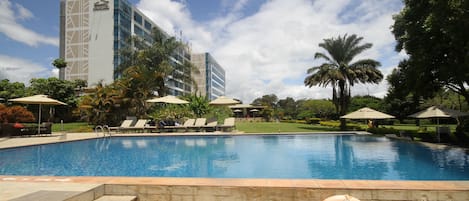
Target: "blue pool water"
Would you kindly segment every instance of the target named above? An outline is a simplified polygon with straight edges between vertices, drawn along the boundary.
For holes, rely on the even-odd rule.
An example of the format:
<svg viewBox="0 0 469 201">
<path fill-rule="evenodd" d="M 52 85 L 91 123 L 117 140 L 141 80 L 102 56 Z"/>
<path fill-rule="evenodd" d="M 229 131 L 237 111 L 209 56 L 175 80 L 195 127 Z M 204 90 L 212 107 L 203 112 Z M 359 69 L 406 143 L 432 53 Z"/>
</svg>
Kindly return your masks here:
<svg viewBox="0 0 469 201">
<path fill-rule="evenodd" d="M 423 144 L 392 140 L 382 137 L 347 135 L 318 134 L 316 135 L 266 135 L 244 136 L 228 136 L 126 137 L 119 137 L 35 146 L 0 150 L 0 175 L 44 175 L 67 176 L 135 176 L 245 178 L 355 179 L 380 180 L 469 180 L 469 154 L 462 148 L 432 148 Z"/>
</svg>

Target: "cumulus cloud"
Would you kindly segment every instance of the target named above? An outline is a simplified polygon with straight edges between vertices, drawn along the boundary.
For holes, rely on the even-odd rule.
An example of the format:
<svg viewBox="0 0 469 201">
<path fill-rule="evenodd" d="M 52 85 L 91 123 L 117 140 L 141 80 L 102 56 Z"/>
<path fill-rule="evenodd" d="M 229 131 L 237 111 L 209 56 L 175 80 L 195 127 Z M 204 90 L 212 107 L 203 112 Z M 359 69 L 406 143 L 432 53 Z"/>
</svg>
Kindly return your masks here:
<svg viewBox="0 0 469 201">
<path fill-rule="evenodd" d="M 147 16 L 151 18 L 165 30 L 171 33 L 178 33 L 179 29 L 192 42 L 194 51 L 209 51 L 226 70 L 226 90 L 227 96 L 239 98 L 245 102 L 249 103 L 254 99 L 266 94 L 276 94 L 279 98 L 292 97 L 296 99 L 309 98 L 331 98 L 331 88 L 306 88 L 303 83 L 308 68 L 319 64 L 324 61 L 313 60 L 314 52 L 324 52 L 317 46 L 326 38 L 334 37 L 345 34 L 355 34 L 364 37 L 363 41 L 373 43 L 373 47 L 358 58 L 372 58 L 380 61 L 383 65 L 380 69 L 386 75 L 396 66 L 401 56 L 394 52 L 395 42 L 389 28 L 393 24 L 392 15 L 398 12 L 402 6 L 401 2 L 393 0 L 377 0 L 369 1 L 347 0 L 335 0 L 333 4 L 328 0 L 291 0 L 287 1 L 279 0 L 266 1 L 255 14 L 243 17 L 242 12 L 244 7 L 249 6 L 249 1 L 241 0 L 225 4 L 226 14 L 217 17 L 207 22 L 197 22 L 192 19 L 191 14 L 184 2 L 165 0 L 154 1 L 150 0 L 141 0 L 137 5 Z M 378 85 L 357 85 L 351 90 L 355 94 L 384 96 L 388 86 L 384 81 Z"/>
<path fill-rule="evenodd" d="M 49 37 L 35 32 L 25 27 L 17 21 L 22 20 L 30 19 L 34 16 L 30 11 L 19 4 L 13 4 L 8 0 L 0 0 L 0 32 L 9 38 L 16 41 L 35 47 L 40 44 L 44 44 L 56 46 L 59 46 L 59 39 L 55 37 Z"/>
<path fill-rule="evenodd" d="M 49 77 L 51 74 L 47 68 L 33 62 L 19 58 L 9 56 L 5 55 L 0 55 L 0 72 L 2 72 L 0 75 L 0 79 L 8 79 L 12 82 L 22 82 L 28 84 L 31 79 L 32 78 L 45 77 Z"/>
</svg>

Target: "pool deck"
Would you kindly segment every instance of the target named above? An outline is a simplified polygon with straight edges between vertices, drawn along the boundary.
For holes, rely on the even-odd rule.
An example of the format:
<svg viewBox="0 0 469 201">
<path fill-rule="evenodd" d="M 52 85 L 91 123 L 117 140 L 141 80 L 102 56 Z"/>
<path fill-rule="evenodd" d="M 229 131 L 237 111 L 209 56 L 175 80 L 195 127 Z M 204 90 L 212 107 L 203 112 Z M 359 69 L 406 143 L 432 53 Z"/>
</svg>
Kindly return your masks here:
<svg viewBox="0 0 469 201">
<path fill-rule="evenodd" d="M 372 180 L 328 180 L 306 179 L 230 179 L 208 178 L 162 178 L 140 177 L 83 177 L 45 176 L 20 176 L 0 175 L 0 201 L 5 200 L 10 200 L 30 194 L 45 191 L 84 192 L 104 185 L 113 186 L 110 191 L 115 192 L 114 188 L 119 189 L 118 186 L 125 186 L 128 188 L 138 188 L 134 186 L 146 185 L 149 188 L 154 186 L 173 188 L 178 186 L 190 189 L 195 188 L 191 192 L 199 191 L 204 188 L 213 188 L 232 189 L 236 188 L 253 189 L 251 188 L 263 189 L 262 192 L 271 189 L 297 189 L 316 190 L 316 192 L 328 192 L 331 194 L 343 192 L 361 197 L 364 200 L 387 200 L 385 199 L 378 199 L 381 194 L 386 195 L 392 193 L 407 197 L 399 200 L 411 200 L 416 198 L 420 198 L 421 193 L 414 194 L 409 192 L 425 192 L 425 197 L 429 200 L 440 200 L 440 192 L 451 193 L 452 201 L 463 200 L 469 200 L 469 181 L 394 181 Z M 8 148 L 51 143 L 57 143 L 69 141 L 90 139 L 103 137 L 103 133 L 56 133 L 48 136 L 5 138 L 0 138 L 0 148 Z M 202 133 L 180 133 L 150 134 L 146 133 L 136 134 L 112 134 L 116 136 L 149 136 L 200 135 L 208 135 L 209 133 Z M 238 135 L 243 133 L 210 133 L 212 135 Z M 317 197 L 316 200 L 324 199 L 324 195 Z M 139 198 L 141 201 L 146 199 Z M 243 198 L 242 200 L 251 200 Z"/>
</svg>

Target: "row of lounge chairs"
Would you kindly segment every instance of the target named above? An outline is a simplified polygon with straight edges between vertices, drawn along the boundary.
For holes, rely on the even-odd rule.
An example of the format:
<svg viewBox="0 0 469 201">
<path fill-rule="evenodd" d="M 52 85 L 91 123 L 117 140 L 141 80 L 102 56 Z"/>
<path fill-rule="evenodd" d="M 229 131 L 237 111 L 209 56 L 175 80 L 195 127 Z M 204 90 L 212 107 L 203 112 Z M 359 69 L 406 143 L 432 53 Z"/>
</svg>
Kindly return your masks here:
<svg viewBox="0 0 469 201">
<path fill-rule="evenodd" d="M 157 125 L 153 126 L 148 124 L 149 119 L 140 119 L 134 124 L 134 120 L 124 120 L 119 127 L 107 127 L 109 131 L 122 132 L 147 132 L 145 131 L 154 132 L 169 132 L 182 131 L 186 132 L 190 130 L 199 131 L 232 131 L 235 127 L 235 118 L 230 117 L 225 119 L 223 124 L 220 125 L 215 121 L 207 123 L 206 118 L 189 119 L 185 121 L 182 125 Z"/>
</svg>

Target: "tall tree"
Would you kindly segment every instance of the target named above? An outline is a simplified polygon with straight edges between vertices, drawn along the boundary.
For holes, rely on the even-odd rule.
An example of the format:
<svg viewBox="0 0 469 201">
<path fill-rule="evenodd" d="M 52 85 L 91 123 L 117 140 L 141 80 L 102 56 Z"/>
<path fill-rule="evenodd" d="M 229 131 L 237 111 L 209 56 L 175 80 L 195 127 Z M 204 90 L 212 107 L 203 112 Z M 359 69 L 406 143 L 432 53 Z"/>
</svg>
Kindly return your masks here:
<svg viewBox="0 0 469 201">
<path fill-rule="evenodd" d="M 122 50 L 121 53 L 123 59 L 121 64 L 119 66 L 118 72 L 125 78 L 125 70 L 131 67 L 138 69 L 142 76 L 141 80 L 145 82 L 152 82 L 146 86 L 150 92 L 156 91 L 160 97 L 167 94 L 168 90 L 166 83 L 169 77 L 182 81 L 185 83 L 194 83 L 191 74 L 193 72 L 198 72 L 196 67 L 189 62 L 175 62 L 173 57 L 179 57 L 179 56 L 186 46 L 174 37 L 170 37 L 160 30 L 154 27 L 152 34 L 151 41 L 136 36 L 129 39 L 132 45 Z"/>
<path fill-rule="evenodd" d="M 426 0 L 404 0 L 404 7 L 401 12 L 393 17 L 395 21 L 392 30 L 397 42 L 396 50 L 400 51 L 404 50 L 409 56 L 405 65 L 399 66 L 406 79 L 407 84 L 413 91 L 417 95 L 424 97 L 430 97 L 442 87 L 447 88 L 463 96 L 468 104 L 469 102 L 469 36 L 469 0 L 452 0 L 448 1 Z"/>
<path fill-rule="evenodd" d="M 260 98 L 256 98 L 252 103 L 252 105 L 259 105 L 264 106 L 266 107 L 262 110 L 261 110 L 260 114 L 266 121 L 270 121 L 271 120 L 273 116 L 277 116 L 276 118 L 278 118 L 277 110 L 278 97 L 274 94 L 269 94 L 271 95 L 265 95 Z"/>
<path fill-rule="evenodd" d="M 65 73 L 64 68 L 68 67 L 67 66 L 67 62 L 62 58 L 58 58 L 53 61 L 52 65 L 59 69 L 59 78 L 60 80 L 64 80 L 65 78 Z"/>
<path fill-rule="evenodd" d="M 4 80 L 0 80 L 0 98 L 2 98 L 2 100 L 0 100 L 0 102 L 5 102 L 6 104 L 9 99 L 22 97 L 25 95 L 26 91 L 25 85 L 23 83 L 17 82 L 11 82 L 7 79 L 2 79 Z"/>
<path fill-rule="evenodd" d="M 55 117 L 59 118 L 65 121 L 72 121 L 72 111 L 76 108 L 77 104 L 77 98 L 75 92 L 75 86 L 74 82 L 65 80 L 61 80 L 55 77 L 51 77 L 46 79 L 42 78 L 34 78 L 30 80 L 31 85 L 27 88 L 27 92 L 31 95 L 39 94 L 43 94 L 47 95 L 51 98 L 53 98 L 61 101 L 67 103 L 67 106 L 55 107 Z"/>
<path fill-rule="evenodd" d="M 279 111 L 281 118 L 286 119 L 296 119 L 299 111 L 298 110 L 298 104 L 293 98 L 289 97 L 287 97 L 287 98 L 279 100 L 277 103 Z"/>
<path fill-rule="evenodd" d="M 305 86 L 312 87 L 317 85 L 324 87 L 331 86 L 333 91 L 332 98 L 334 104 L 336 108 L 337 113 L 341 116 L 347 112 L 350 101 L 351 89 L 355 83 L 371 83 L 378 84 L 383 78 L 383 74 L 376 68 L 381 65 L 379 62 L 371 59 L 362 59 L 354 61 L 355 57 L 364 51 L 372 47 L 371 43 L 360 44 L 363 38 L 359 37 L 354 34 L 349 36 L 346 34 L 336 38 L 324 39 L 324 42 L 319 44 L 319 46 L 326 50 L 327 54 L 320 52 L 315 53 L 314 59 L 324 59 L 326 62 L 318 66 L 315 66 L 307 70 L 308 74 L 304 81 Z M 341 119 L 341 129 L 346 129 L 346 123 L 344 119 Z"/>
</svg>

